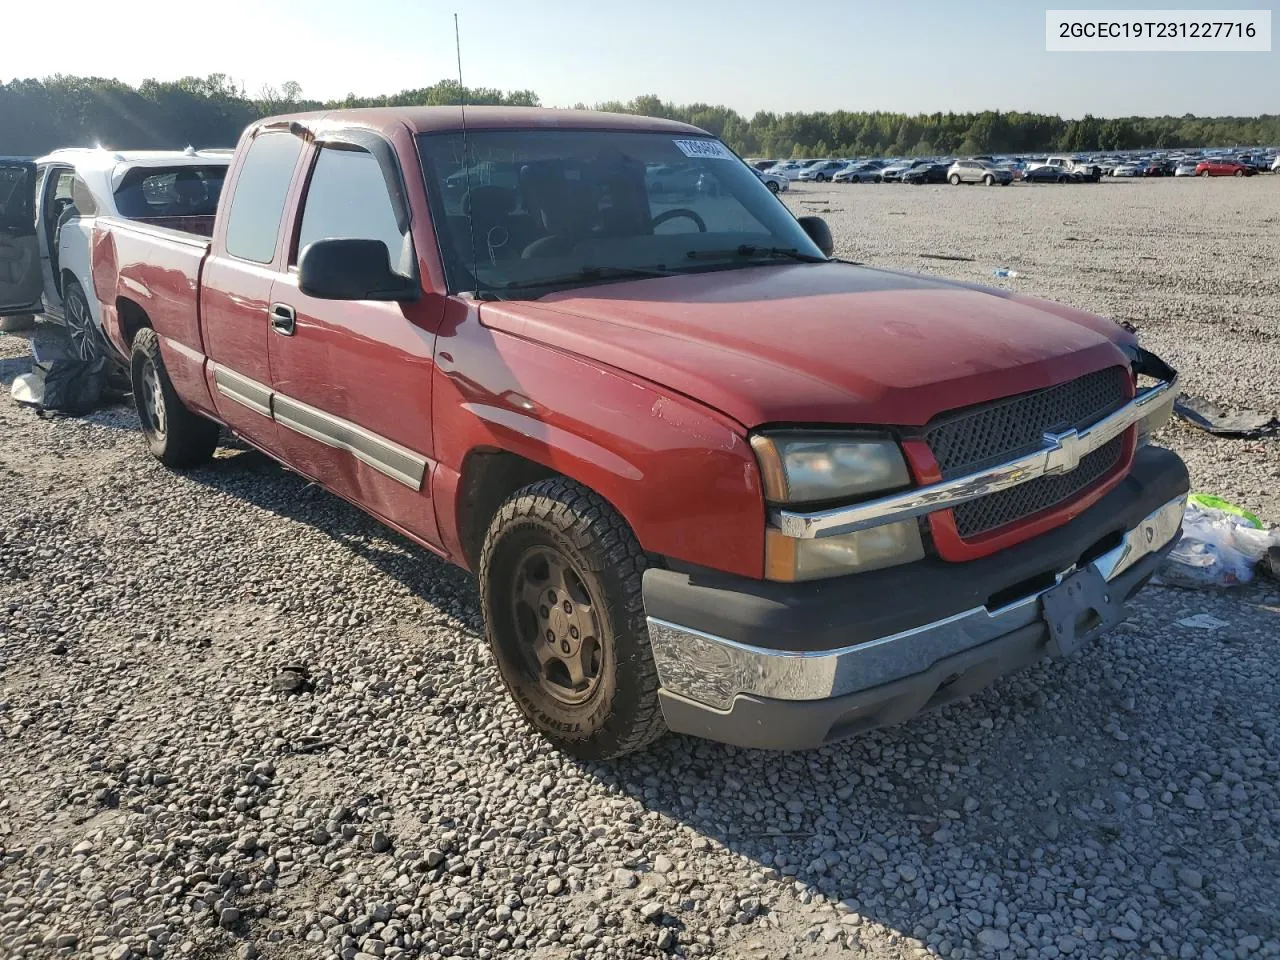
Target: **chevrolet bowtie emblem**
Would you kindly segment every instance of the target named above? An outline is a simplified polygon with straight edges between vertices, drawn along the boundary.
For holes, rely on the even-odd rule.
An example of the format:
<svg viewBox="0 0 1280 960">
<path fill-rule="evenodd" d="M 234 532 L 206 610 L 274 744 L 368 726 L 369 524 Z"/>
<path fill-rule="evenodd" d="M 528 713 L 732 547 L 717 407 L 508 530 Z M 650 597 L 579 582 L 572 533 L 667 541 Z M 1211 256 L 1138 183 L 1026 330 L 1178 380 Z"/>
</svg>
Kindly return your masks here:
<svg viewBox="0 0 1280 960">
<path fill-rule="evenodd" d="M 1043 437 L 1046 447 L 1047 458 L 1045 471 L 1046 475 L 1056 475 L 1071 472 L 1077 468 L 1083 451 L 1084 443 L 1076 430 L 1072 429 L 1062 433 L 1045 433 Z"/>
</svg>

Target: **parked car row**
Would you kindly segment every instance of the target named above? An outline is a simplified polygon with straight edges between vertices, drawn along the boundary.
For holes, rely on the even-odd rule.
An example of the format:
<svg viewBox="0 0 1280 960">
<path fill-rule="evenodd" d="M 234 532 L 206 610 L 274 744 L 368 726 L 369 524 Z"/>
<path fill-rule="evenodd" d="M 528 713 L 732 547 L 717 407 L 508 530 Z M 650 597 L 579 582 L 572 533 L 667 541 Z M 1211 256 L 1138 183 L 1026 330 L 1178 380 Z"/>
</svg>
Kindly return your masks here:
<svg viewBox="0 0 1280 960">
<path fill-rule="evenodd" d="M 1004 183 L 1021 180 L 1033 183 L 1069 183 L 1098 182 L 1102 177 L 1219 176 L 1243 177 L 1266 171 L 1280 171 L 1280 148 L 1252 151 L 1202 151 L 1132 155 L 993 156 L 895 159 L 876 158 L 768 160 L 749 161 L 763 179 L 783 190 L 789 182 L 878 183 Z"/>
</svg>

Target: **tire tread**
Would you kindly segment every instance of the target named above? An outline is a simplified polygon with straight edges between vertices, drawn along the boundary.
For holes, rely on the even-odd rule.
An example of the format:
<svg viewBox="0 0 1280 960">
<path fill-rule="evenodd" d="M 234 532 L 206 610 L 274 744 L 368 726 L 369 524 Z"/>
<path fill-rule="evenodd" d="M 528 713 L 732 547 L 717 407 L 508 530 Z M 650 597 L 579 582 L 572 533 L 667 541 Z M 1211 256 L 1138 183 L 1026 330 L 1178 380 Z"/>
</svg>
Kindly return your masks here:
<svg viewBox="0 0 1280 960">
<path fill-rule="evenodd" d="M 646 556 L 625 520 L 597 493 L 569 478 L 555 477 L 535 482 L 515 492 L 502 504 L 490 525 L 485 538 L 478 567 L 481 597 L 489 596 L 492 555 L 504 531 L 513 523 L 530 516 L 546 521 L 581 550 L 585 559 L 596 551 L 602 559 L 601 566 L 613 570 L 621 583 L 621 597 L 604 597 L 604 606 L 617 608 L 616 624 L 636 638 L 639 655 L 625 661 L 618 659 L 619 687 L 623 682 L 633 687 L 639 705 L 622 729 L 615 729 L 612 746 L 597 759 L 609 759 L 642 749 L 667 732 L 658 697 L 660 681 L 649 649 L 642 586 L 643 572 L 648 567 Z M 503 683 L 512 692 L 504 675 Z"/>
<path fill-rule="evenodd" d="M 160 351 L 159 338 L 153 328 L 143 327 L 135 336 L 132 346 L 131 368 L 136 403 L 140 404 L 138 369 L 143 358 L 150 360 L 157 368 L 166 410 L 166 433 L 163 441 L 157 441 L 145 432 L 152 454 L 166 466 L 175 469 L 187 469 L 201 465 L 211 459 L 219 441 L 220 429 L 218 424 L 188 409 L 178 396 L 167 373 Z"/>
</svg>

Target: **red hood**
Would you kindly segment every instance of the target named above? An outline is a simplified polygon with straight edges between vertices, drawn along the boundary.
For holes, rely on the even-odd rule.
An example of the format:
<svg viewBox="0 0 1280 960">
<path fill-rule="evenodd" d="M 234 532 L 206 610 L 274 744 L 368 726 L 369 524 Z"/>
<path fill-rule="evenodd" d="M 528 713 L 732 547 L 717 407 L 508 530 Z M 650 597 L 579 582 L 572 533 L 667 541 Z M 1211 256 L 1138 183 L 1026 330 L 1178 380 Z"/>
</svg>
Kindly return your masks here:
<svg viewBox="0 0 1280 960">
<path fill-rule="evenodd" d="M 552 294 L 535 301 L 484 303 L 480 317 L 488 326 L 597 360 L 701 401 L 751 428 L 769 422 L 922 425 L 939 412 L 1052 385 L 1110 365 L 1129 363 L 1121 345 L 1133 342 L 1131 335 L 1113 323 L 1065 306 L 989 289 L 894 272 L 835 263 L 770 266 L 610 284 Z"/>
</svg>

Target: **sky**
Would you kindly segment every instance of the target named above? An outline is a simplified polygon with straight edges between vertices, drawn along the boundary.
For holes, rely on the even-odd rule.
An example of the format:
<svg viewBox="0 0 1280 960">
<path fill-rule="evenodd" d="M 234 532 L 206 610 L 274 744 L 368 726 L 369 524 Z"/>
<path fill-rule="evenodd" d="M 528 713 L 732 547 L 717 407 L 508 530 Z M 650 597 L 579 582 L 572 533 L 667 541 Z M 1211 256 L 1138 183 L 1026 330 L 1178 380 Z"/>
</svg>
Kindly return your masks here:
<svg viewBox="0 0 1280 960">
<path fill-rule="evenodd" d="M 671 102 L 725 104 L 750 117 L 755 111 L 886 110 L 912 113 L 993 109 L 1034 111 L 1072 117 L 1170 114 L 1245 115 L 1280 112 L 1280 47 L 1266 53 L 1050 53 L 1045 51 L 1045 9 L 1100 8 L 1102 3 L 959 0 L 824 0 L 802 3 L 785 0 L 500 0 L 220 0 L 216 3 L 164 5 L 151 0 L 62 0 L 54 9 L 26 3 L 6 14 L 9 37 L 28 35 L 33 42 L 9 45 L 0 61 L 0 81 L 62 73 L 114 77 L 129 83 L 223 72 L 253 92 L 294 79 L 309 99 L 389 93 L 457 77 L 452 14 L 459 13 L 465 85 L 534 90 L 548 107 L 621 100 L 651 93 Z M 1122 0 L 1124 8 L 1247 8 L 1250 0 L 1185 4 Z M 50 33 L 49 10 L 62 26 Z M 177 12 L 192 10 L 188 25 Z"/>
</svg>

